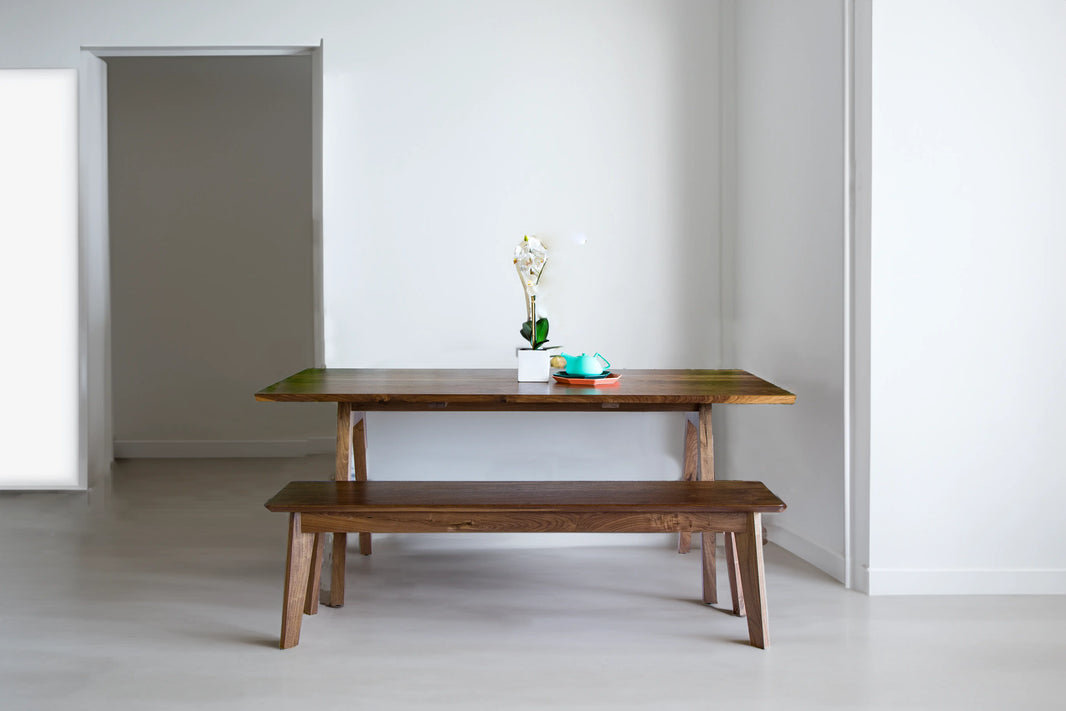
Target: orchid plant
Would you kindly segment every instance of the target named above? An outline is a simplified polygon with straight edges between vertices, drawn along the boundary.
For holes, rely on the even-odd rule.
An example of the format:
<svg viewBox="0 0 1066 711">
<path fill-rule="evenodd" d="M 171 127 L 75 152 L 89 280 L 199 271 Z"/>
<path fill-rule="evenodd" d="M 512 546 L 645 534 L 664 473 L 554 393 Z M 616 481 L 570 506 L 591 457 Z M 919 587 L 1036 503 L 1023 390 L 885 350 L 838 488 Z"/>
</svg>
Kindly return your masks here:
<svg viewBox="0 0 1066 711">
<path fill-rule="evenodd" d="M 547 340 L 549 326 L 548 319 L 537 315 L 537 297 L 539 283 L 547 261 L 547 249 L 536 236 L 526 236 L 514 249 L 514 263 L 523 288 L 527 319 L 522 325 L 520 332 L 523 339 L 527 341 L 532 349 L 539 349 Z"/>
</svg>

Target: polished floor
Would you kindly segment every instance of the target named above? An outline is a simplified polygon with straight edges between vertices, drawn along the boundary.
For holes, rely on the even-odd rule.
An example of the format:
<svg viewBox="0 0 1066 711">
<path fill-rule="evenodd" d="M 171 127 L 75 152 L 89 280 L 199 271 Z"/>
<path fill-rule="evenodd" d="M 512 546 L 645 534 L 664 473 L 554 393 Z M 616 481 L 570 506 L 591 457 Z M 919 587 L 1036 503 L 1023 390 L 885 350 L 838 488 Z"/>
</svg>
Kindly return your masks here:
<svg viewBox="0 0 1066 711">
<path fill-rule="evenodd" d="M 365 709 L 386 711 L 408 709 L 969 709 L 1062 708 L 1061 677 L 1066 665 L 1066 597 L 981 597 L 871 598 L 844 590 L 837 582 L 770 543 L 766 552 L 772 647 L 764 652 L 748 646 L 745 621 L 699 603 L 699 555 L 679 556 L 664 546 L 510 548 L 479 544 L 477 534 L 378 538 L 373 557 L 349 556 L 348 605 L 305 618 L 300 646 L 283 652 L 278 647 L 286 520 L 261 508 L 264 501 L 289 479 L 317 478 L 332 466 L 329 458 L 274 460 L 147 460 L 118 462 L 110 489 L 87 494 L 0 493 L 0 709 Z"/>
</svg>

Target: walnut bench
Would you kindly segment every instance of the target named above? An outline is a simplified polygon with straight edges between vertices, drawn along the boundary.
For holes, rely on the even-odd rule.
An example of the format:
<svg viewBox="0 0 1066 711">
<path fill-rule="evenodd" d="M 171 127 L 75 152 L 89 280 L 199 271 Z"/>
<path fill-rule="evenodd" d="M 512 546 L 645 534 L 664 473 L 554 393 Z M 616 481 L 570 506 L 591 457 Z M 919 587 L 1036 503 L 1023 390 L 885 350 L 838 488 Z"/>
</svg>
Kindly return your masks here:
<svg viewBox="0 0 1066 711">
<path fill-rule="evenodd" d="M 280 646 L 283 650 L 298 645 L 303 614 L 316 613 L 323 552 L 323 533 L 520 532 L 727 532 L 735 535 L 751 645 L 764 649 L 769 643 L 764 576 L 761 514 L 784 511 L 786 505 L 760 482 L 740 481 L 508 481 L 479 482 L 459 481 L 292 481 L 266 503 L 267 510 L 290 513 Z M 713 556 L 703 556 L 705 586 Z"/>
</svg>

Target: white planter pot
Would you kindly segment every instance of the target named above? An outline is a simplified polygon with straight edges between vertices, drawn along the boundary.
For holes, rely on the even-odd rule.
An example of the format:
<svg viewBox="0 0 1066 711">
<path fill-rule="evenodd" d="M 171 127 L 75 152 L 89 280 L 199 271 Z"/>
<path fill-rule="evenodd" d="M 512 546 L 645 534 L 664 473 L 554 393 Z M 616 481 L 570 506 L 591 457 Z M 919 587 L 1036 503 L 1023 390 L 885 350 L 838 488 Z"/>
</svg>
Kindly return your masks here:
<svg viewBox="0 0 1066 711">
<path fill-rule="evenodd" d="M 518 362 L 517 377 L 518 382 L 548 382 L 551 376 L 550 359 L 554 353 L 546 349 L 516 348 Z"/>
</svg>

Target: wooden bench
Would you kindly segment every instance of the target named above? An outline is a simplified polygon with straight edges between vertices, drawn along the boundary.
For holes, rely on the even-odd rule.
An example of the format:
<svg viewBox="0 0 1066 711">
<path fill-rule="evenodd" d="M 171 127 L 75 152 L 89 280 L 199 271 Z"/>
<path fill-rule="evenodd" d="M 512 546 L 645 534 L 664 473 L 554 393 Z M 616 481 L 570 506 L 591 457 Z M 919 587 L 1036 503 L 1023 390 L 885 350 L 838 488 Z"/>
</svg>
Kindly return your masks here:
<svg viewBox="0 0 1066 711">
<path fill-rule="evenodd" d="M 280 646 L 283 650 L 298 645 L 303 614 L 316 613 L 325 533 L 516 532 L 725 532 L 735 534 L 739 572 L 744 593 L 750 644 L 763 649 L 769 644 L 764 575 L 761 514 L 783 511 L 786 505 L 760 482 L 732 481 L 528 481 L 522 482 L 292 481 L 265 504 L 270 511 L 290 513 Z M 704 586 L 708 585 L 708 557 L 704 555 Z"/>
</svg>

